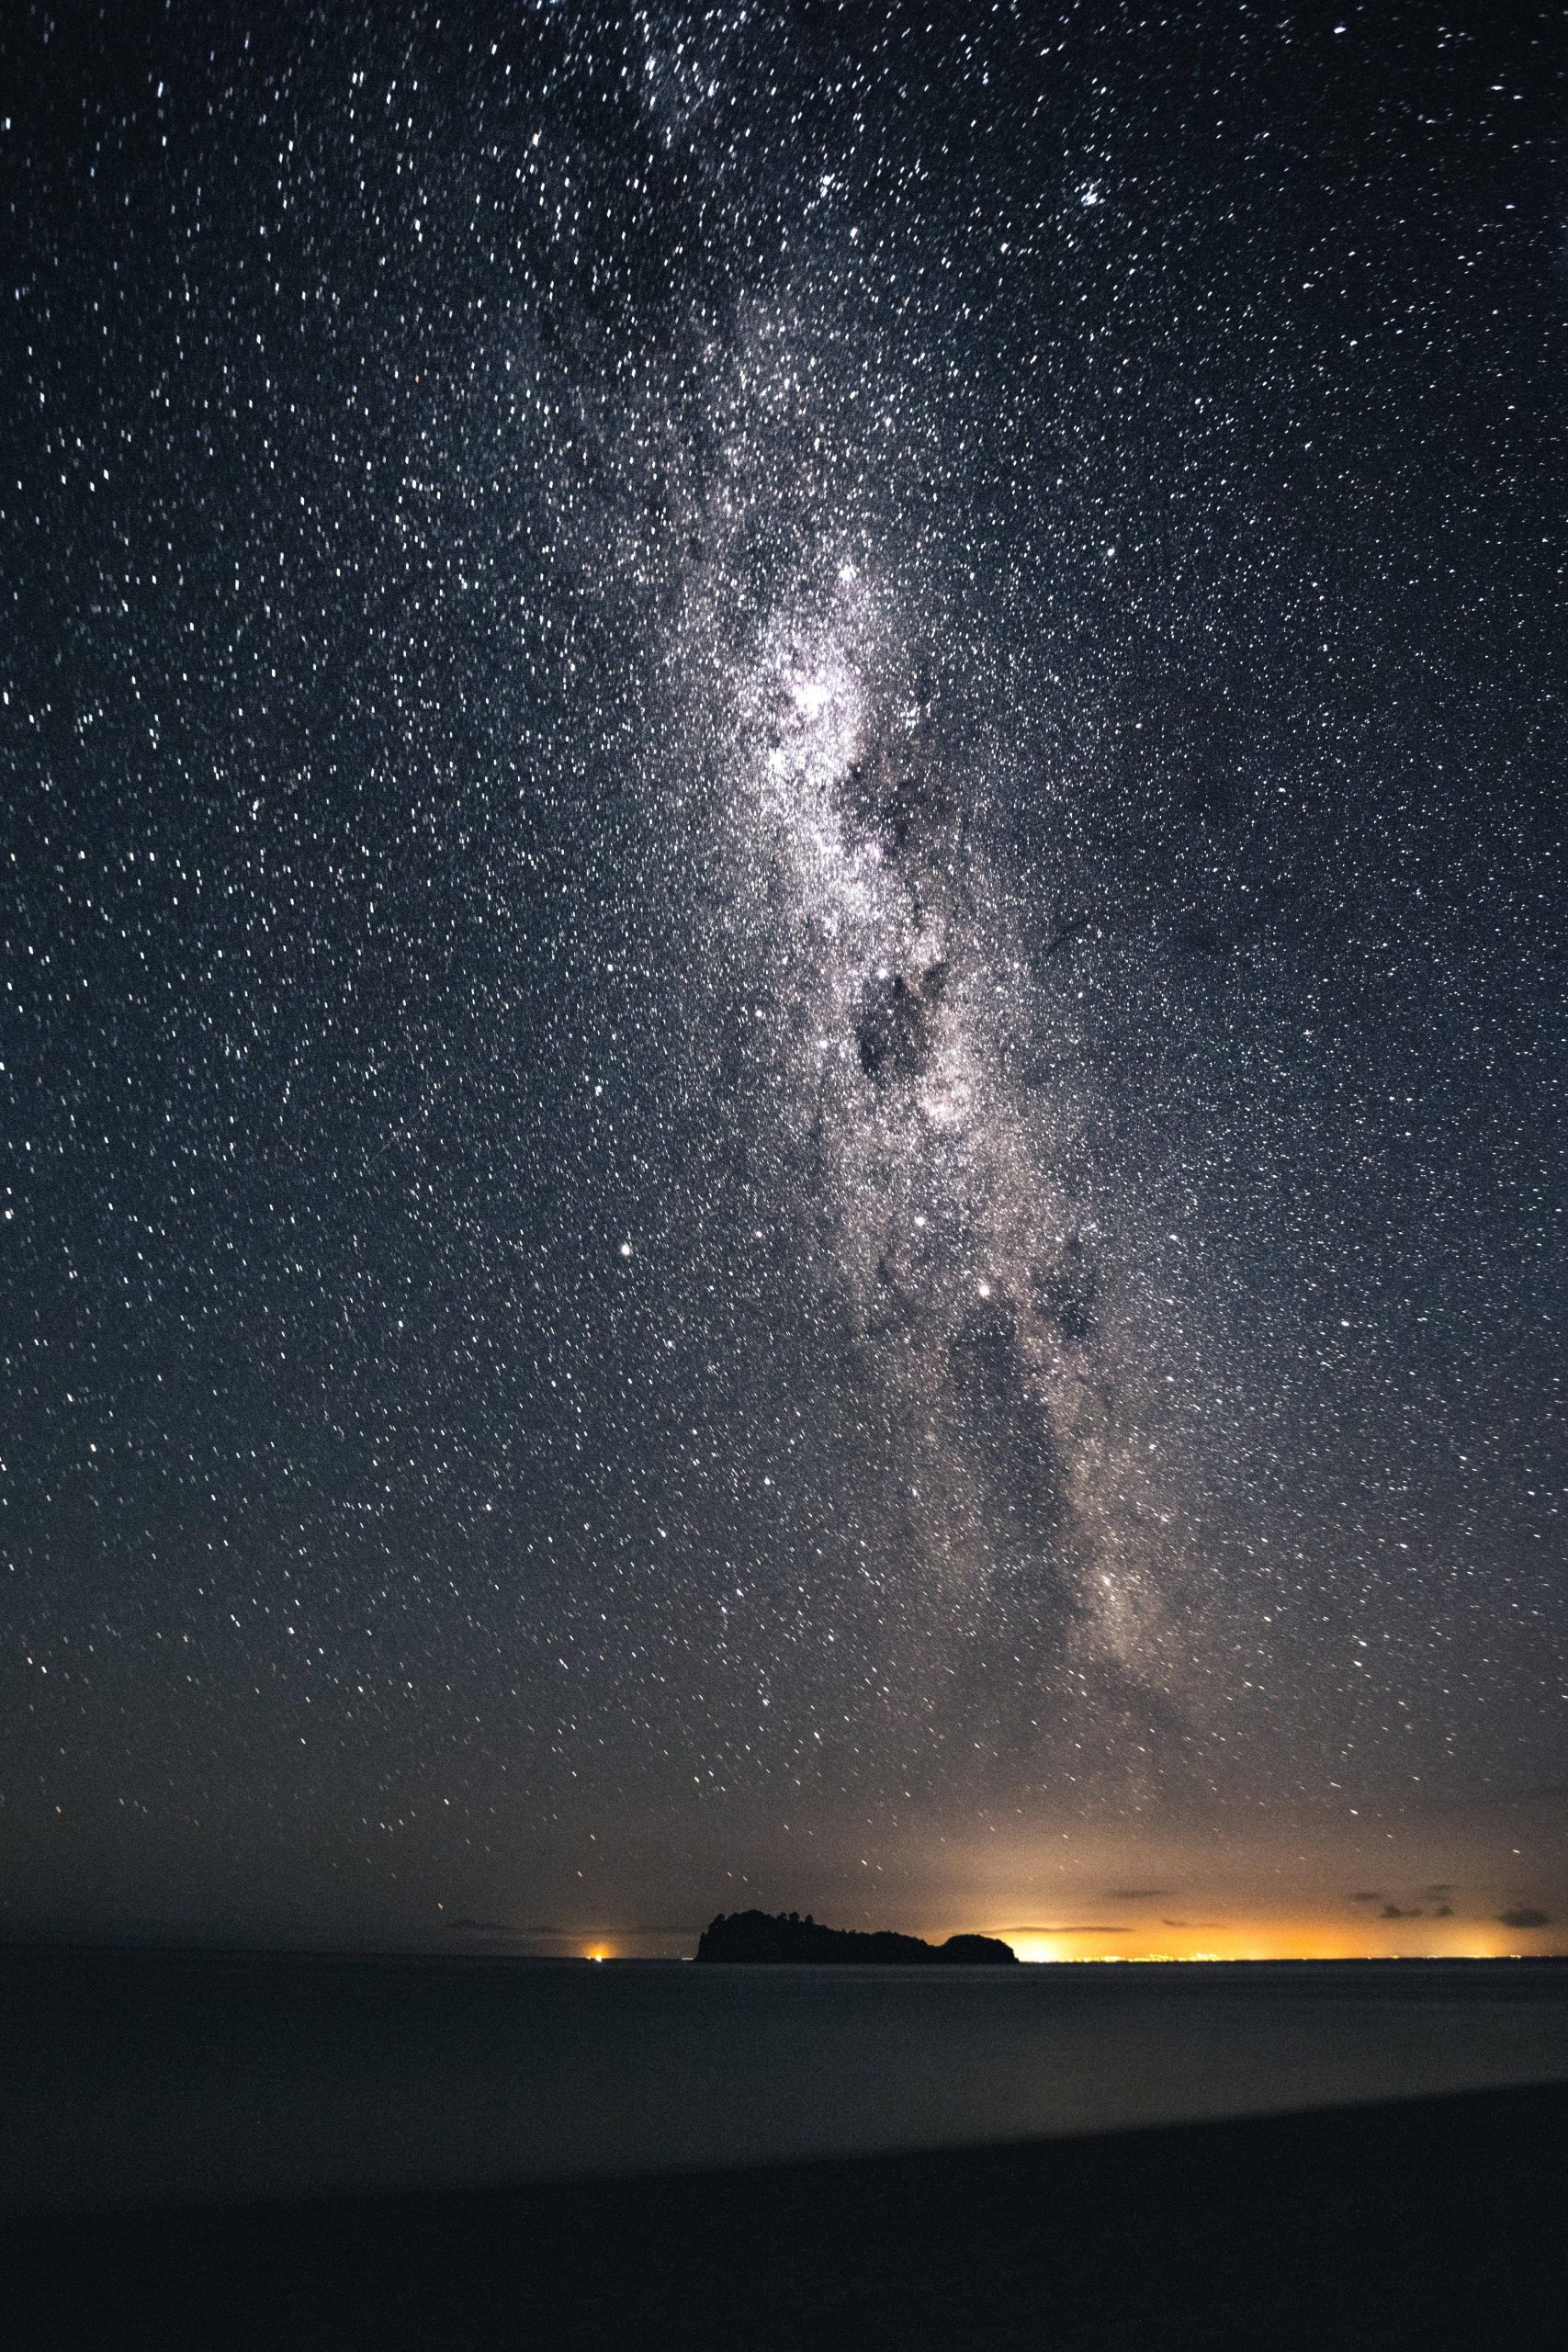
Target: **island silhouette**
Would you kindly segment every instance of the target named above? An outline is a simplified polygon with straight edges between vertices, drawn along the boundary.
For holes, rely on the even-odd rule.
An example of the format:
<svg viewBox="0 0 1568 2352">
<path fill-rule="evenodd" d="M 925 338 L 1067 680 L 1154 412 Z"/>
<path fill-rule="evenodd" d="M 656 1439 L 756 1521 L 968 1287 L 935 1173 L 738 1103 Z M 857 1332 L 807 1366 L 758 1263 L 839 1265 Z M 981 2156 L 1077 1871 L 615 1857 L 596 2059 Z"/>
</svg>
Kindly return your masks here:
<svg viewBox="0 0 1568 2352">
<path fill-rule="evenodd" d="M 700 1962 L 765 1963 L 908 1964 L 911 1963 L 1017 1964 L 1017 1955 L 1005 1941 L 981 1934 L 957 1934 L 938 1947 L 911 1936 L 886 1930 L 871 1932 L 834 1929 L 794 1912 L 771 1916 L 755 1909 L 716 1917 L 701 1936 L 694 1958 Z"/>
</svg>

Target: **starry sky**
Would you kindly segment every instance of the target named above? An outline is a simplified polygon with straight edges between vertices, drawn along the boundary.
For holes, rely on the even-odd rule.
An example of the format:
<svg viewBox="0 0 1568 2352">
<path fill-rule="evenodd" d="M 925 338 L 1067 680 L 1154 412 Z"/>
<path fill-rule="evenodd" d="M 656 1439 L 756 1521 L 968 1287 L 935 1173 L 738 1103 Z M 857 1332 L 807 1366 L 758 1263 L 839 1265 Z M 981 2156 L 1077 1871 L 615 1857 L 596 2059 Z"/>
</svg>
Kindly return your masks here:
<svg viewBox="0 0 1568 2352">
<path fill-rule="evenodd" d="M 8 11 L 3 120 L 5 889 L 0 1922 L 344 1941 L 680 1951 L 711 1913 L 757 1901 L 859 1925 L 1022 1929 L 1032 1950 L 1548 1950 L 1568 1941 L 1568 1600 L 1562 1577 L 1562 423 L 1568 247 L 1554 9 L 1015 6 L 141 7 Z"/>
</svg>

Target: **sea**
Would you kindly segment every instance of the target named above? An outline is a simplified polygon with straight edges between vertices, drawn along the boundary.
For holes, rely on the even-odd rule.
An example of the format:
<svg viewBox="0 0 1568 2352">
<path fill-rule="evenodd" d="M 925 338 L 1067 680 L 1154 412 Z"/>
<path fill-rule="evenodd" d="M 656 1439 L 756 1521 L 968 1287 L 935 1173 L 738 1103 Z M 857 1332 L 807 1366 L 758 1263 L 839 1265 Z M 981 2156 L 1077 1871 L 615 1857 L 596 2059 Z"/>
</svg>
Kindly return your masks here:
<svg viewBox="0 0 1568 2352">
<path fill-rule="evenodd" d="M 1458 2090 L 1568 2080 L 1568 1961 L 1021 1965 L 1010 1968 L 728 1967 L 666 1962 L 574 1962 L 31 1947 L 0 1951 L 0 2203 L 80 2209 L 610 2175 L 1099 2132 L 1182 2120 L 1278 2113 Z"/>
</svg>

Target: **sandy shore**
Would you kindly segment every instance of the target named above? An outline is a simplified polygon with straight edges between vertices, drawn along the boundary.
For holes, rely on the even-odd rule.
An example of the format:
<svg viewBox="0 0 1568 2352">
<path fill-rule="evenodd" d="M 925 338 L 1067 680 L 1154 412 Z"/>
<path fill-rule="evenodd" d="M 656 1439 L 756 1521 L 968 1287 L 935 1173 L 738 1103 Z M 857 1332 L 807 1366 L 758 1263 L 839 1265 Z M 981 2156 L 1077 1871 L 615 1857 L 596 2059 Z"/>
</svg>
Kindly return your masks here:
<svg viewBox="0 0 1568 2352">
<path fill-rule="evenodd" d="M 457 2346 L 756 2347 L 1062 2346 L 1083 2352 L 1180 2347 L 1562 2345 L 1568 2291 L 1561 2224 L 1568 2204 L 1568 2089 L 1492 2090 L 1301 2116 L 1200 2124 L 962 2152 L 845 2159 L 645 2178 L 81 2215 L 17 2215 L 6 2226 L 0 2290 L 16 2346 L 365 2347 L 365 2352 L 442 2352 Z"/>
</svg>

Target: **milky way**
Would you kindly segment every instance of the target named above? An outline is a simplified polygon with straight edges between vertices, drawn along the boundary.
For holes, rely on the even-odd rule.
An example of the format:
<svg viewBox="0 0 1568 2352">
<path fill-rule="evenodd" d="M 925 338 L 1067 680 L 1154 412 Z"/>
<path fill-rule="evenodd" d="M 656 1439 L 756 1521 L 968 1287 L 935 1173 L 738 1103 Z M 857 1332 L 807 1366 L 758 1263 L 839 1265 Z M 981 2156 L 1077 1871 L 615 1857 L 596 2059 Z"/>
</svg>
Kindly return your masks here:
<svg viewBox="0 0 1568 2352">
<path fill-rule="evenodd" d="M 1562 213 L 1540 106 L 1557 32 L 1544 12 L 1438 27 L 1422 8 L 1299 26 L 1200 7 L 1164 26 L 1080 9 L 622 11 L 561 3 L 499 12 L 278 12 L 262 28 L 128 9 L 78 40 L 34 10 L 10 34 L 8 572 L 5 1565 L 1 1835 L 17 1917 L 426 1936 L 459 1914 L 532 1929 L 681 1927 L 736 1894 L 913 1926 L 1103 1910 L 1111 1890 L 1240 1877 L 1354 1921 L 1352 1893 L 1446 1887 L 1445 1921 L 1561 1909 L 1563 1756 L 1560 865 Z"/>
<path fill-rule="evenodd" d="M 778 871 L 785 945 L 779 994 L 796 1020 L 792 1043 L 797 1110 L 821 1156 L 825 1220 L 848 1314 L 904 1438 L 910 1573 L 952 1582 L 957 1602 L 978 1583 L 1013 1577 L 1060 1641 L 1064 1609 L 1088 1629 L 1093 1651 L 1139 1664 L 1141 1578 L 1120 1526 L 1137 1472 L 1116 1456 L 1095 1346 L 1102 1264 L 1091 1195 L 1076 1199 L 1070 1171 L 1093 1107 L 1083 1081 L 1028 1082 L 1017 1048 L 1039 1026 L 1059 1050 L 1006 921 L 1004 891 L 987 872 L 976 748 L 944 744 L 914 678 L 898 614 L 878 616 L 854 562 L 842 563 L 820 623 L 792 613 L 769 625 L 742 695 L 735 767 L 753 821 Z"/>
</svg>

